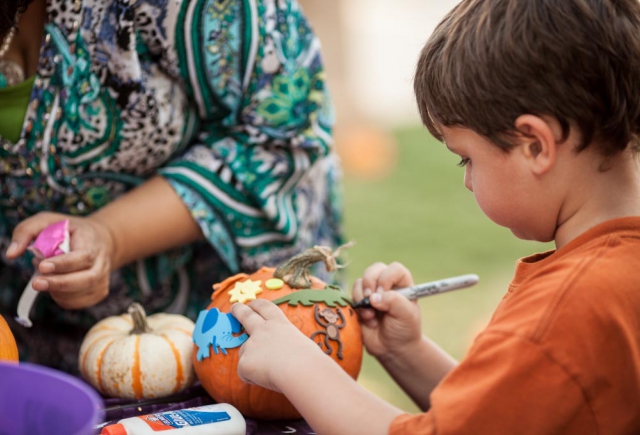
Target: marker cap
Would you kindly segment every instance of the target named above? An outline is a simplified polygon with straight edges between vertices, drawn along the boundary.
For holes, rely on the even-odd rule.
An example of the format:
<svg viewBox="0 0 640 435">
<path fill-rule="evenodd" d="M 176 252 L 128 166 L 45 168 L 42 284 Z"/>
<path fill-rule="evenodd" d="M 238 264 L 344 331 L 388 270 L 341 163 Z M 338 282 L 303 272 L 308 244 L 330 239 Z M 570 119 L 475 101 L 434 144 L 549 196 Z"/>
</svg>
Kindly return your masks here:
<svg viewBox="0 0 640 435">
<path fill-rule="evenodd" d="M 104 427 L 101 432 L 100 435 L 127 435 L 127 431 L 124 425 L 120 424 L 115 424 Z"/>
</svg>

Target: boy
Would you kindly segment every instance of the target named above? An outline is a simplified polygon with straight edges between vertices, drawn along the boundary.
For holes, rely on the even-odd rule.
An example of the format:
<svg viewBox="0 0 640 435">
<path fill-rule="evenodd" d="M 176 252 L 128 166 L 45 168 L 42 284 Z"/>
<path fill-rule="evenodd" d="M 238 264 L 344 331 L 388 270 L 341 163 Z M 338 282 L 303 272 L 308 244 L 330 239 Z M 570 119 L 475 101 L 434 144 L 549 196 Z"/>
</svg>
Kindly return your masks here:
<svg viewBox="0 0 640 435">
<path fill-rule="evenodd" d="M 520 260 L 508 291 L 489 323 L 459 365 L 421 334 L 418 305 L 389 290 L 412 284 L 411 274 L 401 265 L 374 264 L 354 286 L 354 301 L 370 295 L 374 310 L 360 311 L 365 346 L 425 412 L 411 416 L 368 394 L 319 351 L 318 347 L 289 323 L 276 306 L 261 299 L 232 309 L 252 337 L 243 346 L 238 370 L 241 378 L 285 393 L 318 434 L 623 434 L 640 433 L 640 164 L 636 153 L 640 128 L 640 2 L 634 0 L 464 0 L 440 23 L 421 54 L 414 82 L 423 123 L 459 157 L 466 171 L 464 181 L 486 216 L 524 240 L 555 241 L 556 250 Z"/>
</svg>

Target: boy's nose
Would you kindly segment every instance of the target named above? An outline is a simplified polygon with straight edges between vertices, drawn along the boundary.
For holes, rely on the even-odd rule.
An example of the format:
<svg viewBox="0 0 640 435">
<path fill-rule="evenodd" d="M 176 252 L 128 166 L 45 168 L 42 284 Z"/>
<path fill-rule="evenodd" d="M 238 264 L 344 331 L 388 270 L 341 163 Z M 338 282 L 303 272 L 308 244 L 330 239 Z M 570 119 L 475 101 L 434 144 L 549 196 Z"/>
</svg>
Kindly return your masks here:
<svg viewBox="0 0 640 435">
<path fill-rule="evenodd" d="M 465 168 L 464 177 L 464 184 L 466 188 L 472 192 L 473 192 L 473 186 L 471 181 L 471 177 L 469 165 L 468 164 Z"/>
</svg>

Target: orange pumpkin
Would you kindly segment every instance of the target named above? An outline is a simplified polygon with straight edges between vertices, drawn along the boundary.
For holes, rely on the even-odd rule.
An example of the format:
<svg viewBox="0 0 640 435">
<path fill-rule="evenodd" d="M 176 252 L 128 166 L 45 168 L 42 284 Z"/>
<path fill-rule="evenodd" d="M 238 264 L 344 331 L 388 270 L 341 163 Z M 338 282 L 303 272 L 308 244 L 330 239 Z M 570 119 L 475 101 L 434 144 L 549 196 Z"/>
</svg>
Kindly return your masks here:
<svg viewBox="0 0 640 435">
<path fill-rule="evenodd" d="M 8 325 L 2 316 L 0 316 L 0 360 L 16 361 L 16 363 L 19 359 L 17 345 L 15 339 Z"/>
<path fill-rule="evenodd" d="M 196 374 L 205 390 L 217 401 L 234 405 L 244 415 L 251 418 L 270 420 L 300 418 L 300 414 L 284 395 L 241 381 L 237 373 L 240 345 L 247 337 L 237 320 L 229 314 L 231 307 L 236 301 L 244 303 L 257 297 L 270 300 L 277 304 L 296 327 L 313 340 L 355 380 L 360 372 L 363 354 L 361 332 L 356 313 L 351 306 L 351 302 L 338 287 L 329 286 L 322 281 L 309 275 L 306 269 L 310 262 L 309 258 L 317 258 L 316 254 L 303 253 L 278 269 L 264 267 L 252 274 L 238 274 L 214 286 L 211 304 L 199 316 L 194 332 L 195 347 L 193 357 L 193 363 Z M 327 254 L 326 248 L 316 247 L 325 250 L 322 255 L 326 257 L 328 269 L 335 266 L 335 259 Z M 203 333 L 217 328 L 216 336 L 203 339 Z"/>
</svg>

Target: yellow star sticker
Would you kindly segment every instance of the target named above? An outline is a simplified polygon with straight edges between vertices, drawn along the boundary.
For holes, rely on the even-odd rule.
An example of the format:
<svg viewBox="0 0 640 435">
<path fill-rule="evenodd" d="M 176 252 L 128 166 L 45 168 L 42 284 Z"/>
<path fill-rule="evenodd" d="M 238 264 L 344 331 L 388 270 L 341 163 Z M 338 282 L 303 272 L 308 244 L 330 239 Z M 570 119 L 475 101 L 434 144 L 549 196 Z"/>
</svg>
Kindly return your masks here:
<svg viewBox="0 0 640 435">
<path fill-rule="evenodd" d="M 245 303 L 251 300 L 255 300 L 257 294 L 261 293 L 263 289 L 262 288 L 261 281 L 256 281 L 249 280 L 245 281 L 236 283 L 233 289 L 227 293 L 231 296 L 229 301 L 233 303 L 236 302 Z"/>
</svg>

